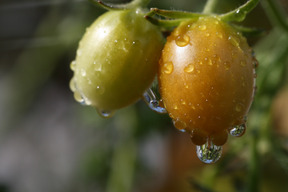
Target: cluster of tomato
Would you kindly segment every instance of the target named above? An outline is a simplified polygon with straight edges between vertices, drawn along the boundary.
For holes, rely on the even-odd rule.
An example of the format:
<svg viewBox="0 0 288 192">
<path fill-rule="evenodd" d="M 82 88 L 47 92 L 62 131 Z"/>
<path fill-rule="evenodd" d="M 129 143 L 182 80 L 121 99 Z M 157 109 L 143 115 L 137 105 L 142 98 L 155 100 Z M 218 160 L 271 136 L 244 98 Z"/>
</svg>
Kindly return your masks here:
<svg viewBox="0 0 288 192">
<path fill-rule="evenodd" d="M 87 30 L 78 47 L 76 59 L 71 64 L 71 68 L 74 72 L 74 76 L 71 81 L 71 88 L 77 101 L 95 107 L 103 116 L 109 116 L 115 110 L 130 105 L 143 97 L 143 93 L 147 90 L 157 74 L 160 93 L 165 107 L 169 115 L 173 120 L 175 127 L 190 133 L 193 143 L 197 145 L 203 145 L 209 140 L 219 147 L 225 143 L 229 132 L 237 127 L 235 136 L 240 136 L 245 128 L 246 116 L 253 100 L 255 83 L 255 60 L 245 38 L 231 26 L 216 16 L 201 16 L 197 18 L 187 19 L 177 26 L 165 41 L 159 26 L 154 25 L 144 18 L 146 12 L 140 8 L 109 11 L 98 18 Z"/>
</svg>

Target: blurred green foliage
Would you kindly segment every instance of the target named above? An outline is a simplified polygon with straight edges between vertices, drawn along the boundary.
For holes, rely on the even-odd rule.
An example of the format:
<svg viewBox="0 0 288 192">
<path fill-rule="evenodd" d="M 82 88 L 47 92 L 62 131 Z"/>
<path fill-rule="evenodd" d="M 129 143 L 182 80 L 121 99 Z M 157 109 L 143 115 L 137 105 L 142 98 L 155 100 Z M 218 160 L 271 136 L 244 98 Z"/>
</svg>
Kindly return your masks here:
<svg viewBox="0 0 288 192">
<path fill-rule="evenodd" d="M 142 191 L 162 192 L 213 191 L 288 191 L 288 125 L 278 128 L 274 122 L 272 107 L 276 96 L 287 88 L 288 39 L 287 0 L 263 0 L 247 17 L 241 24 L 245 26 L 255 27 L 266 32 L 260 36 L 247 38 L 253 47 L 259 63 L 257 70 L 257 93 L 248 120 L 248 130 L 242 138 L 230 138 L 222 158 L 217 164 L 203 166 L 198 160 L 187 135 L 176 131 L 167 115 L 153 113 L 142 100 L 132 106 L 120 110 L 110 119 L 102 119 L 93 108 L 81 106 L 73 100 L 73 96 L 69 89 L 69 81 L 72 75 L 69 65 L 74 58 L 79 41 L 86 29 L 104 10 L 91 4 L 85 0 L 48 0 L 30 1 L 5 0 L 0 2 L 0 126 L 1 130 L 0 151 L 0 191 L 70 191 L 102 191 L 113 192 Z M 150 7 L 201 12 L 205 4 L 204 0 L 151 0 Z M 222 0 L 217 2 L 216 13 L 222 13 L 234 9 L 247 1 L 244 0 Z M 24 149 L 23 153 L 12 152 L 15 148 Z M 51 170 L 43 171 L 43 165 L 49 165 Z M 39 166 L 28 166 L 32 162 L 39 162 Z M 108 2 L 114 3 L 125 2 L 117 0 Z M 288 114 L 283 114 L 284 118 L 288 118 Z M 278 109 L 280 114 L 284 110 Z"/>
</svg>

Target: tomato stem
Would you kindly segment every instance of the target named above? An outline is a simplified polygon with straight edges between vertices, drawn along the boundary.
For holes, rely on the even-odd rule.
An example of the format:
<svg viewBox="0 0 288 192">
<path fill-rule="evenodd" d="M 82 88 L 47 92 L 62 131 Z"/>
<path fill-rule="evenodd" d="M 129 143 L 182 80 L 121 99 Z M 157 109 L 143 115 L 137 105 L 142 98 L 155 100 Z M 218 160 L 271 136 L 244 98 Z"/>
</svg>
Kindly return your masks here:
<svg viewBox="0 0 288 192">
<path fill-rule="evenodd" d="M 148 15 L 145 15 L 144 17 L 153 24 L 159 26 L 159 27 L 163 27 L 167 29 L 172 28 L 179 25 L 179 24 L 185 20 L 187 19 L 181 19 L 165 20 L 159 19 L 152 17 Z"/>
<path fill-rule="evenodd" d="M 259 2 L 261 0 L 250 0 L 246 2 L 246 3 L 239 7 L 235 9 L 234 10 L 224 14 L 221 14 L 220 17 L 222 20 L 227 22 L 232 21 L 240 22 L 244 20 L 247 14 L 253 10 Z"/>
<path fill-rule="evenodd" d="M 288 22 L 287 24 L 285 13 L 284 15 L 283 11 L 277 3 L 277 2 L 270 0 L 265 0 L 260 3 L 263 5 L 264 9 L 266 12 L 270 20 L 274 23 L 279 26 L 287 32 L 288 32 Z"/>
<path fill-rule="evenodd" d="M 205 5 L 204 10 L 203 8 L 203 13 L 208 14 L 210 14 L 214 12 L 214 8 L 215 9 L 217 4 L 219 0 L 208 0 Z"/>
<path fill-rule="evenodd" d="M 232 24 L 230 25 L 238 31 L 242 33 L 243 35 L 247 37 L 248 36 L 261 36 L 261 35 L 265 34 L 265 30 L 257 28 L 246 27 L 244 26 Z"/>
<path fill-rule="evenodd" d="M 150 0 L 134 0 L 128 3 L 120 4 L 113 4 L 105 3 L 101 0 L 88 0 L 95 5 L 99 6 L 107 10 L 118 10 L 129 9 L 144 8 L 149 4 Z"/>
<path fill-rule="evenodd" d="M 172 10 L 174 11 L 168 10 L 164 10 L 156 8 L 151 8 L 150 10 L 151 14 L 157 14 L 157 15 L 169 18 L 176 19 L 190 18 L 190 19 L 194 18 L 198 18 L 202 16 L 207 16 L 207 14 L 195 13 L 183 11 L 178 11 Z"/>
</svg>

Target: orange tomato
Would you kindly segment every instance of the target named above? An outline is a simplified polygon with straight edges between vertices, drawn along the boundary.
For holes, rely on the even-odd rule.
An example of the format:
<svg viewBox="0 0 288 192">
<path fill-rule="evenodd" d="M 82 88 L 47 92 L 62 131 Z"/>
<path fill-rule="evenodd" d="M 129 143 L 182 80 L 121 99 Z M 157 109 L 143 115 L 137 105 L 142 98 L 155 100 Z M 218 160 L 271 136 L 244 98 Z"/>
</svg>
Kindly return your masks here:
<svg viewBox="0 0 288 192">
<path fill-rule="evenodd" d="M 223 145 L 227 139 L 229 130 L 236 126 L 245 124 L 245 120 L 253 99 L 255 83 L 255 59 L 252 55 L 252 51 L 244 37 L 232 27 L 226 23 L 222 22 L 218 17 L 211 16 L 207 17 L 201 17 L 196 20 L 192 20 L 181 23 L 171 34 L 167 39 L 167 42 L 162 52 L 158 74 L 158 78 L 160 90 L 164 105 L 173 121 L 176 128 L 190 132 L 193 144 L 200 145 L 205 144 L 208 140 L 219 146 Z"/>
</svg>

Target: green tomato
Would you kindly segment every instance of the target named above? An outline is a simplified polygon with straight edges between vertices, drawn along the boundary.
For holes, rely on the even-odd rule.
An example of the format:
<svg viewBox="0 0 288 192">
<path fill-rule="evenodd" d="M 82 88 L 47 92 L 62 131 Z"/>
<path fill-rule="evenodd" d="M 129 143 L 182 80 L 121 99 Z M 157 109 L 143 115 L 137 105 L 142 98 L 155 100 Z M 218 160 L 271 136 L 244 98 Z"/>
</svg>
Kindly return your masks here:
<svg viewBox="0 0 288 192">
<path fill-rule="evenodd" d="M 71 68 L 74 72 L 74 76 L 71 81 L 70 85 L 76 100 L 92 106 L 102 111 L 112 111 L 126 106 L 136 102 L 150 85 L 154 79 L 157 72 L 158 61 L 160 57 L 164 42 L 162 34 L 158 27 L 152 24 L 144 18 L 144 13 L 139 9 L 135 10 L 131 10 L 109 11 L 98 18 L 87 30 L 79 44 L 77 52 L 76 60 L 71 63 Z"/>
</svg>

